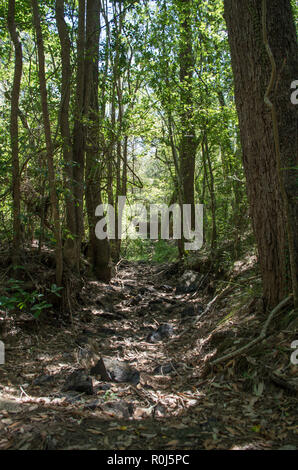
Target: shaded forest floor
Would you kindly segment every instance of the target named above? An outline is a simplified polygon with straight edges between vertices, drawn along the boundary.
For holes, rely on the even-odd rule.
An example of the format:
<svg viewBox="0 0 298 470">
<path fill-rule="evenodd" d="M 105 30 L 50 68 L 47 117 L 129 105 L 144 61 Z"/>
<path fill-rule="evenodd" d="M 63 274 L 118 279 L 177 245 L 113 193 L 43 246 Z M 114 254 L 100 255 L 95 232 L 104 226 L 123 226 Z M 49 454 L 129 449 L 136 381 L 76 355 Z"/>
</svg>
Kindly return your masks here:
<svg viewBox="0 0 298 470">
<path fill-rule="evenodd" d="M 17 319 L 9 319 L 5 338 L 6 364 L 0 367 L 0 449 L 194 450 L 201 449 L 289 449 L 297 447 L 297 395 L 298 367 L 290 363 L 291 342 L 295 340 L 295 331 L 281 320 L 289 313 L 285 310 L 271 323 L 267 339 L 244 354 L 211 368 L 210 361 L 244 345 L 257 336 L 268 315 L 263 313 L 259 293 L 259 281 L 254 259 L 248 257 L 244 262 L 235 264 L 232 283 L 216 279 L 208 280 L 206 276 L 187 278 L 178 264 L 153 265 L 140 262 L 120 262 L 116 276 L 109 285 L 85 278 L 83 288 L 76 293 L 77 301 L 72 323 L 58 326 L 58 321 L 46 319 L 38 323 L 23 315 Z M 206 306 L 226 285 L 229 289 L 204 313 Z M 105 366 L 106 378 L 97 362 L 101 357 Z M 197 284 L 195 289 L 190 288 L 189 279 Z"/>
</svg>

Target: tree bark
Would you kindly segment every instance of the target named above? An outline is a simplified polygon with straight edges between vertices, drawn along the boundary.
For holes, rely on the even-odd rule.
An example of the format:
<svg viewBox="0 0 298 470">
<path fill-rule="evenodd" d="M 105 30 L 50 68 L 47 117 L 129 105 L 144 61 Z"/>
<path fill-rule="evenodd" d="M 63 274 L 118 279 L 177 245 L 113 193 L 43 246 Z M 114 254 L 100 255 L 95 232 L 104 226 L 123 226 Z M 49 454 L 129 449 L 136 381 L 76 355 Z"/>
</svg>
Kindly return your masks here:
<svg viewBox="0 0 298 470">
<path fill-rule="evenodd" d="M 99 52 L 100 9 L 100 0 L 87 0 L 87 14 L 86 27 L 87 33 L 86 48 L 85 71 L 85 106 L 87 110 L 88 120 L 86 155 L 86 201 L 88 217 L 90 250 L 89 251 L 93 270 L 99 280 L 105 281 L 109 281 L 112 275 L 110 255 L 110 247 L 108 239 L 100 240 L 96 238 L 95 231 L 96 221 L 95 212 L 97 205 L 101 204 L 100 175 L 98 159 L 99 155 L 99 109 L 98 96 L 99 76 L 98 72 Z"/>
<path fill-rule="evenodd" d="M 204 173 L 206 180 L 210 196 L 211 204 L 212 225 L 211 240 L 211 251 L 213 256 L 215 255 L 215 251 L 217 246 L 217 235 L 216 212 L 216 203 L 214 183 L 214 179 L 212 166 L 211 162 L 208 141 L 208 137 L 206 131 L 204 131 L 202 143 L 202 154 L 204 169 Z M 209 173 L 208 177 L 207 165 L 208 166 Z"/>
<path fill-rule="evenodd" d="M 18 124 L 19 102 L 22 73 L 22 46 L 16 29 L 15 18 L 15 0 L 9 0 L 7 21 L 11 39 L 14 45 L 15 53 L 15 64 L 13 85 L 11 97 L 10 131 L 12 159 L 12 182 L 13 204 L 13 240 L 12 261 L 15 266 L 19 264 L 20 253 L 21 231 L 20 208 L 20 178 L 18 132 Z"/>
<path fill-rule="evenodd" d="M 51 201 L 54 223 L 55 250 L 56 264 L 56 282 L 58 286 L 62 285 L 63 266 L 62 245 L 59 211 L 59 203 L 56 188 L 56 183 L 53 153 L 53 146 L 51 134 L 51 130 L 48 107 L 47 93 L 45 71 L 45 65 L 44 48 L 41 25 L 40 20 L 39 9 L 37 0 L 31 0 L 33 11 L 33 20 L 36 33 L 36 37 L 38 54 L 39 71 L 38 72 L 40 88 L 43 121 L 46 145 L 47 160 L 49 180 L 49 184 Z"/>
<path fill-rule="evenodd" d="M 195 224 L 194 195 L 194 185 L 195 159 L 197 146 L 194 117 L 193 94 L 193 72 L 195 63 L 193 49 L 193 40 L 191 19 L 192 15 L 192 4 L 191 0 L 181 0 L 177 3 L 180 26 L 179 51 L 180 81 L 180 136 L 179 155 L 180 165 L 179 170 L 182 183 L 182 204 L 190 204 L 192 209 L 191 214 L 191 228 L 194 228 Z M 182 239 L 178 242 L 179 255 L 183 257 L 184 249 L 184 238 L 182 235 Z"/>
<path fill-rule="evenodd" d="M 180 48 L 179 53 L 180 75 L 180 93 L 181 105 L 180 114 L 181 135 L 180 150 L 180 170 L 182 179 L 183 191 L 183 203 L 194 205 L 194 180 L 195 158 L 197 145 L 196 141 L 194 117 L 193 98 L 193 81 L 194 57 L 192 45 L 191 8 L 191 0 L 181 0 L 179 9 L 180 23 Z"/>
<path fill-rule="evenodd" d="M 67 265 L 79 271 L 80 260 L 77 236 L 75 206 L 73 176 L 73 154 L 72 141 L 69 120 L 69 112 L 71 89 L 71 66 L 70 59 L 71 45 L 67 27 L 64 17 L 65 11 L 65 4 L 64 0 L 56 0 L 55 10 L 57 27 L 59 35 L 62 70 L 61 96 L 60 105 L 60 128 L 63 145 L 64 173 L 65 189 L 66 222 L 67 236 L 63 250 L 64 259 Z"/>
<path fill-rule="evenodd" d="M 240 128 L 244 167 L 247 183 L 247 190 L 254 231 L 258 247 L 260 265 L 262 274 L 264 299 L 270 309 L 288 294 L 291 275 L 289 269 L 289 245 L 286 239 L 286 216 L 280 183 L 284 184 L 289 208 L 289 220 L 292 232 L 297 234 L 297 186 L 295 165 L 297 168 L 297 110 L 290 101 L 290 86 L 298 69 L 298 58 L 296 32 L 289 0 L 272 0 L 268 2 L 267 19 L 267 31 L 270 45 L 277 67 L 278 79 L 270 97 L 276 105 L 282 168 L 278 168 L 271 112 L 265 104 L 264 98 L 271 75 L 271 65 L 264 44 L 262 32 L 262 2 L 258 0 L 225 0 L 225 15 L 228 31 L 235 85 L 235 96 Z M 298 241 L 296 236 L 294 243 L 296 274 L 298 263 Z M 292 278 L 292 289 L 296 290 L 297 278 Z M 282 179 L 277 173 L 282 170 Z"/>
<path fill-rule="evenodd" d="M 73 170 L 74 188 L 76 235 L 76 241 L 77 257 L 80 257 L 81 249 L 81 244 L 84 232 L 83 208 L 84 186 L 85 147 L 85 131 L 84 118 L 86 114 L 86 109 L 84 105 L 85 101 L 85 46 L 86 24 L 86 0 L 79 0 L 78 21 L 77 46 L 77 62 L 76 85 L 76 95 L 74 116 L 73 143 L 73 157 L 74 165 Z"/>
</svg>

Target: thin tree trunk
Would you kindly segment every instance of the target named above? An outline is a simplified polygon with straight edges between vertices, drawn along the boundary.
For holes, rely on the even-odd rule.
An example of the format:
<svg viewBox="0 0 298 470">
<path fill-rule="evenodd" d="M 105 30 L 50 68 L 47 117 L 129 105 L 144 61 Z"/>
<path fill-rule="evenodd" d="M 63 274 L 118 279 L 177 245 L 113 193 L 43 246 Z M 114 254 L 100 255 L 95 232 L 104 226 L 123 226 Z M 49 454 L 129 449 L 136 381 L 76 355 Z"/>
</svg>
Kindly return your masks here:
<svg viewBox="0 0 298 470">
<path fill-rule="evenodd" d="M 14 45 L 15 53 L 15 64 L 13 85 L 11 97 L 10 133 L 12 157 L 12 182 L 13 204 L 13 242 L 12 261 L 15 266 L 19 264 L 21 235 L 20 206 L 20 179 L 19 156 L 18 131 L 18 120 L 19 102 L 22 73 L 22 46 L 16 29 L 15 18 L 15 0 L 9 0 L 7 21 L 11 39 Z"/>
<path fill-rule="evenodd" d="M 209 153 L 208 138 L 205 130 L 202 145 L 202 155 L 204 167 L 204 172 L 207 182 L 209 192 L 211 201 L 212 226 L 211 239 L 211 250 L 214 255 L 214 251 L 215 252 L 217 244 L 217 237 L 216 214 L 216 204 L 215 193 L 213 172 Z M 207 166 L 208 165 L 209 175 L 208 177 Z"/>
<path fill-rule="evenodd" d="M 81 248 L 81 244 L 84 232 L 83 208 L 84 186 L 85 147 L 85 132 L 84 119 L 86 111 L 84 106 L 85 80 L 85 57 L 86 13 L 86 0 L 79 0 L 77 44 L 77 63 L 76 86 L 75 116 L 73 134 L 73 157 L 74 165 L 73 169 L 74 187 L 75 212 L 76 228 L 76 239 L 77 257 L 80 257 Z"/>
<path fill-rule="evenodd" d="M 33 9 L 33 20 L 36 33 L 37 48 L 38 52 L 39 72 L 38 70 L 40 89 L 41 99 L 44 129 L 46 144 L 47 160 L 51 201 L 54 223 L 55 250 L 56 264 L 56 282 L 58 286 L 62 285 L 63 266 L 62 245 L 59 211 L 59 203 L 56 188 L 56 182 L 54 164 L 52 138 L 48 107 L 46 82 L 45 71 L 45 66 L 44 47 L 40 20 L 39 9 L 37 0 L 31 0 Z"/>
<path fill-rule="evenodd" d="M 65 187 L 66 223 L 67 232 L 67 237 L 64 246 L 64 260 L 71 268 L 75 267 L 79 272 L 79 250 L 77 246 L 77 236 L 73 177 L 73 154 L 71 134 L 69 121 L 69 117 L 71 70 L 70 55 L 71 49 L 71 45 L 67 27 L 64 17 L 65 13 L 65 4 L 64 0 L 56 0 L 56 6 L 55 10 L 56 16 L 56 21 L 59 35 L 62 67 L 61 102 L 60 103 L 60 128 L 63 145 L 64 173 Z"/>
</svg>

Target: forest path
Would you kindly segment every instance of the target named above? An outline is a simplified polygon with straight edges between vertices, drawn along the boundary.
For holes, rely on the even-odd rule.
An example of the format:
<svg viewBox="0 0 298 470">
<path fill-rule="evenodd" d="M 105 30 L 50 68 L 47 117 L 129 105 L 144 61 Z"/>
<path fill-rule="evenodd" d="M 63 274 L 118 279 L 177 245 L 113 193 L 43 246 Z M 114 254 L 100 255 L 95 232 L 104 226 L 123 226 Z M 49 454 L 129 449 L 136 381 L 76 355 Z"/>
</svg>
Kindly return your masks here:
<svg viewBox="0 0 298 470">
<path fill-rule="evenodd" d="M 233 332 L 217 331 L 218 312 L 209 313 L 196 321 L 208 300 L 185 286 L 177 265 L 152 265 L 141 263 L 119 263 L 116 276 L 108 285 L 92 280 L 87 282 L 78 297 L 81 304 L 73 318 L 73 324 L 59 329 L 51 323 L 45 325 L 37 331 L 22 332 L 22 347 L 8 348 L 6 365 L 0 369 L 0 449 L 64 449 L 147 450 L 233 449 L 255 449 L 280 448 L 283 444 L 294 445 L 296 398 L 290 396 L 281 402 L 280 390 L 263 393 L 264 383 L 260 380 L 257 394 L 247 388 L 247 377 L 233 367 L 220 368 L 210 373 L 206 368 L 206 363 L 215 352 L 218 344 L 235 337 Z M 96 363 L 102 357 L 107 377 L 102 377 L 103 370 Z"/>
</svg>

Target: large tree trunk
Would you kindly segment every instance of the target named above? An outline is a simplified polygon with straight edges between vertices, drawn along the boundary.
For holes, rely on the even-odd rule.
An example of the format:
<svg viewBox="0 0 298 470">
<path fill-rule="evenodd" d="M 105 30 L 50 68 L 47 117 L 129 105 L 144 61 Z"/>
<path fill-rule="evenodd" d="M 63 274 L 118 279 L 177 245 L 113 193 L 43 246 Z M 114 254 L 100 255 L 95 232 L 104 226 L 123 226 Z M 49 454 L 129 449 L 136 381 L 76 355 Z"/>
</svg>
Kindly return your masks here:
<svg viewBox="0 0 298 470">
<path fill-rule="evenodd" d="M 247 189 L 254 231 L 258 247 L 260 265 L 262 274 L 264 297 L 268 307 L 272 307 L 284 297 L 289 289 L 290 270 L 288 261 L 289 247 L 286 230 L 287 214 L 284 204 L 282 182 L 285 189 L 288 208 L 290 231 L 297 234 L 297 185 L 296 180 L 297 154 L 297 109 L 290 102 L 290 84 L 296 76 L 298 65 L 297 41 L 290 0 L 268 0 L 266 23 L 269 43 L 277 66 L 278 80 L 270 97 L 277 109 L 277 113 L 281 160 L 280 164 L 283 178 L 279 178 L 279 163 L 276 157 L 276 147 L 274 138 L 272 116 L 270 110 L 265 103 L 264 98 L 271 75 L 271 65 L 265 48 L 262 27 L 262 0 L 225 0 L 225 17 L 228 29 L 233 71 L 235 82 L 235 96 L 239 120 L 241 140 L 243 151 L 243 160 L 247 183 Z M 297 236 L 294 247 L 296 274 L 298 263 Z M 292 289 L 296 289 L 297 281 L 292 272 Z"/>
<path fill-rule="evenodd" d="M 67 237 L 64 246 L 64 259 L 67 265 L 72 268 L 75 267 L 79 271 L 80 251 L 78 247 L 75 206 L 73 179 L 73 154 L 71 134 L 69 122 L 69 112 L 71 85 L 71 65 L 70 61 L 71 45 L 67 27 L 64 17 L 65 11 L 65 4 L 64 0 L 56 0 L 56 6 L 55 10 L 56 16 L 56 21 L 59 35 L 61 52 L 62 76 L 60 110 L 60 127 L 63 144 L 64 173 L 65 187 L 66 222 L 67 232 Z"/>
<path fill-rule="evenodd" d="M 46 82 L 45 71 L 45 66 L 44 47 L 39 13 L 38 0 L 31 0 L 33 9 L 33 18 L 36 35 L 37 48 L 38 52 L 39 72 L 38 70 L 41 98 L 43 121 L 46 145 L 48 171 L 50 192 L 54 223 L 55 252 L 56 258 L 56 282 L 59 287 L 62 283 L 63 267 L 62 244 L 59 211 L 59 203 L 56 188 L 56 183 L 53 153 L 53 146 L 51 134 L 51 130 L 48 107 Z"/>
<path fill-rule="evenodd" d="M 21 232 L 20 209 L 20 180 L 19 157 L 18 130 L 19 99 L 22 73 L 22 47 L 16 30 L 15 17 L 15 0 L 9 0 L 7 21 L 11 39 L 14 45 L 15 53 L 15 65 L 13 85 L 11 97 L 10 133 L 12 157 L 12 177 L 13 199 L 13 244 L 12 259 L 15 266 L 19 264 Z"/>
<path fill-rule="evenodd" d="M 99 152 L 99 113 L 98 92 L 99 76 L 98 72 L 99 52 L 100 7 L 100 0 L 87 0 L 87 19 L 86 21 L 87 31 L 85 69 L 85 106 L 88 111 L 88 121 L 86 155 L 86 201 L 88 217 L 89 231 L 89 253 L 91 260 L 93 270 L 99 280 L 109 281 L 111 277 L 110 248 L 108 239 L 100 240 L 96 238 L 95 231 L 96 221 L 95 212 L 97 205 L 101 204 L 100 175 L 98 160 Z"/>
</svg>

